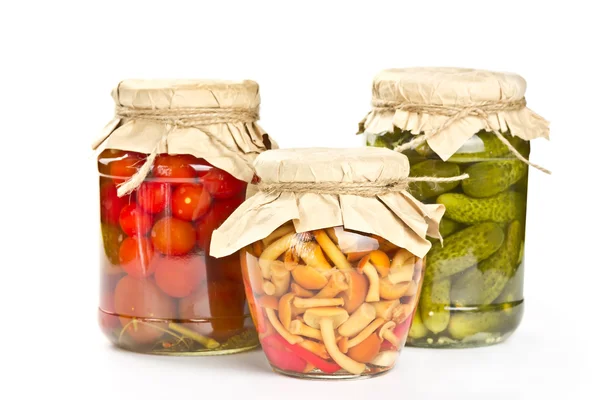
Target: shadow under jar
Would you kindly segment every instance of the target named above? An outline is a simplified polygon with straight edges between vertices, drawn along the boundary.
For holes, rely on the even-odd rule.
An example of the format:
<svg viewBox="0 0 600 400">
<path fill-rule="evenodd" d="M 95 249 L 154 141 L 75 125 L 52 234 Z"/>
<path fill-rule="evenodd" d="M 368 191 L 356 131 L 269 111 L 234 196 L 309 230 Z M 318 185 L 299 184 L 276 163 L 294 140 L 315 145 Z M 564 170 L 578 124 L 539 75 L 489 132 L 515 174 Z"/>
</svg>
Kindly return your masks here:
<svg viewBox="0 0 600 400">
<path fill-rule="evenodd" d="M 100 325 L 107 337 L 116 345 L 137 352 L 168 354 L 223 354 L 234 353 L 254 348 L 258 343 L 246 302 L 238 253 L 222 259 L 207 256 L 211 234 L 244 200 L 247 184 L 201 159 L 190 155 L 157 155 L 150 173 L 139 187 L 123 197 L 117 197 L 117 185 L 130 178 L 146 160 L 146 154 L 110 149 L 102 152 L 98 157 L 102 237 Z"/>
<path fill-rule="evenodd" d="M 435 183 L 425 182 L 411 183 L 409 192 L 422 202 L 444 204 L 447 208 L 440 225 L 440 233 L 444 239 L 444 246 L 435 241 L 428 257 L 429 273 L 421 296 L 419 310 L 414 320 L 407 344 L 422 347 L 468 347 L 490 345 L 504 340 L 513 333 L 521 321 L 523 313 L 523 260 L 528 170 L 527 165 L 515 158 L 493 133 L 483 131 L 471 137 L 467 143 L 445 162 L 425 146 L 404 152 L 411 162 L 411 176 L 426 176 L 449 177 L 467 173 L 470 177 L 462 182 Z M 411 139 L 413 134 L 398 132 L 381 135 L 367 135 L 367 145 L 393 148 Z M 529 142 L 516 138 L 509 138 L 513 145 L 525 156 L 529 156 Z"/>
<path fill-rule="evenodd" d="M 422 282 L 423 260 L 383 239 L 374 236 L 337 227 L 297 233 L 290 222 L 277 229 L 267 237 L 243 249 L 241 255 L 244 278 L 253 316 L 263 350 L 273 369 L 283 374 L 303 378 L 327 378 L 332 379 L 374 376 L 388 371 L 393 367 L 400 349 L 404 346 Z"/>
</svg>

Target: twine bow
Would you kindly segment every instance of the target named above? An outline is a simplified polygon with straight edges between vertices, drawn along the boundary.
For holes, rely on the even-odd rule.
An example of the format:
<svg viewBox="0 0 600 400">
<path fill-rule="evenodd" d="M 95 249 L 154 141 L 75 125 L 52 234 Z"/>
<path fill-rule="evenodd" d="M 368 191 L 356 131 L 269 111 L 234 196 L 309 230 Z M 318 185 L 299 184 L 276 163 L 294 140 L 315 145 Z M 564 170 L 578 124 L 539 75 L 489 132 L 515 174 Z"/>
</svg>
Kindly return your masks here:
<svg viewBox="0 0 600 400">
<path fill-rule="evenodd" d="M 407 177 L 403 178 L 382 180 L 370 182 L 274 182 L 260 181 L 257 185 L 258 190 L 268 194 L 291 192 L 298 194 L 310 193 L 317 194 L 344 195 L 352 195 L 364 197 L 373 197 L 387 194 L 400 192 L 406 190 L 411 182 L 453 182 L 463 180 L 469 178 L 468 173 L 453 177 Z"/>
<path fill-rule="evenodd" d="M 167 125 L 170 127 L 163 135 L 136 173 L 126 181 L 118 185 L 117 195 L 121 197 L 131 192 L 141 185 L 151 170 L 155 159 L 162 148 L 167 148 L 167 137 L 176 128 L 186 128 L 197 127 L 214 124 L 229 123 L 255 123 L 259 118 L 258 108 L 194 108 L 172 109 L 139 109 L 121 106 L 117 106 L 115 112 L 115 118 L 151 121 Z M 212 134 L 207 130 L 203 130 L 211 139 L 235 154 L 241 151 L 237 148 L 233 148 L 218 137 Z M 111 134 L 94 144 L 96 148 Z M 244 158 L 240 158 L 251 168 L 252 164 Z"/>
<path fill-rule="evenodd" d="M 417 147 L 446 129 L 453 124 L 469 116 L 473 116 L 481 118 L 484 122 L 486 126 L 485 130 L 494 133 L 498 139 L 502 142 L 517 159 L 547 174 L 551 174 L 551 172 L 541 166 L 531 162 L 524 157 L 502 134 L 499 130 L 493 128 L 488 120 L 489 115 L 504 111 L 514 111 L 522 109 L 526 107 L 526 101 L 524 97 L 515 101 L 484 102 L 477 104 L 462 106 L 452 106 L 428 104 L 414 104 L 373 99 L 372 104 L 374 110 L 389 111 L 400 110 L 413 113 L 446 116 L 448 119 L 438 127 L 416 137 L 412 140 L 395 148 L 395 151 L 402 152 L 411 148 Z"/>
</svg>

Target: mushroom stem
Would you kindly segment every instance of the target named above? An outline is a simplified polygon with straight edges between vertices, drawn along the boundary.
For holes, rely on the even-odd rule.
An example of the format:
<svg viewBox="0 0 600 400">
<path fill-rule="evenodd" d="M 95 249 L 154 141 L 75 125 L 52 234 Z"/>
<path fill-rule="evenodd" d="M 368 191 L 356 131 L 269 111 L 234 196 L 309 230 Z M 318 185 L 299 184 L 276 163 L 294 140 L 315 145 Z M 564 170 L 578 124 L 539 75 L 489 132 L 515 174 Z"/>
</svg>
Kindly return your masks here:
<svg viewBox="0 0 600 400">
<path fill-rule="evenodd" d="M 263 289 L 264 293 L 271 296 L 274 295 L 274 294 L 276 290 L 275 285 L 270 281 L 267 280 L 263 281 Z"/>
<path fill-rule="evenodd" d="M 407 282 L 402 282 L 397 284 L 393 284 L 388 278 L 384 278 L 379 281 L 379 293 L 382 299 L 391 300 L 398 299 L 404 296 L 407 292 L 409 290 L 411 281 Z"/>
<path fill-rule="evenodd" d="M 319 230 L 312 232 L 316 240 L 321 247 L 325 253 L 336 266 L 340 269 L 350 269 L 352 268 L 350 264 L 344 255 L 341 251 L 323 230 Z"/>
<path fill-rule="evenodd" d="M 313 242 L 299 242 L 294 245 L 294 250 L 307 265 L 316 268 L 327 269 L 331 269 L 331 266 L 325 257 L 321 248 L 317 243 Z"/>
<path fill-rule="evenodd" d="M 284 328 L 280 322 L 275 314 L 274 310 L 267 308 L 265 311 L 269 321 L 275 329 L 288 343 L 293 344 L 299 343 L 305 340 L 301 337 L 296 335 L 291 334 L 288 330 Z"/>
<path fill-rule="evenodd" d="M 343 336 L 348 337 L 353 337 L 359 333 L 373 321 L 376 317 L 376 311 L 374 306 L 368 303 L 363 303 L 349 318 L 348 320 L 338 327 L 338 333 Z"/>
<path fill-rule="evenodd" d="M 273 242 L 283 236 L 290 233 L 290 232 L 294 232 L 294 228 L 293 224 L 289 223 L 282 226 L 276 229 L 264 239 L 262 241 L 265 247 L 270 245 Z"/>
<path fill-rule="evenodd" d="M 293 302 L 293 305 L 299 308 L 329 307 L 334 306 L 344 306 L 344 300 L 340 298 L 310 298 L 308 299 L 296 297 Z"/>
<path fill-rule="evenodd" d="M 271 277 L 271 271 L 272 263 L 286 251 L 290 248 L 295 233 L 292 232 L 285 235 L 278 239 L 267 247 L 264 250 L 259 258 L 259 265 L 263 274 L 263 278 L 268 279 Z"/>
<path fill-rule="evenodd" d="M 328 318 L 323 318 L 320 322 L 320 328 L 326 350 L 334 361 L 348 372 L 355 375 L 359 375 L 364 372 L 366 365 L 362 363 L 358 363 L 347 356 L 340 351 L 336 343 L 335 335 L 332 320 Z"/>
<path fill-rule="evenodd" d="M 266 295 L 258 298 L 257 301 L 258 305 L 259 305 L 264 308 L 270 308 L 276 310 L 278 310 L 279 306 L 279 300 L 275 297 L 270 295 Z"/>
<path fill-rule="evenodd" d="M 382 339 L 388 340 L 394 347 L 398 347 L 400 343 L 399 339 L 396 336 L 393 332 L 394 327 L 395 329 L 396 323 L 392 321 L 389 321 L 383 325 L 380 329 L 379 336 Z"/>
<path fill-rule="evenodd" d="M 274 296 L 279 297 L 288 291 L 290 283 L 291 278 L 290 271 L 284 267 L 283 263 L 276 261 L 274 261 L 271 267 L 271 280 L 275 287 L 275 291 Z"/>
<path fill-rule="evenodd" d="M 384 324 L 385 320 L 382 318 L 377 318 L 366 327 L 366 328 L 353 338 L 348 341 L 348 348 L 354 347 L 359 344 L 366 339 L 381 326 Z"/>
<path fill-rule="evenodd" d="M 284 257 L 284 266 L 287 270 L 291 271 L 298 266 L 298 264 L 299 260 L 297 254 L 290 248 L 285 252 Z"/>
<path fill-rule="evenodd" d="M 397 299 L 395 300 L 386 300 L 372 303 L 375 308 L 377 317 L 380 317 L 386 320 L 391 320 L 394 314 L 393 313 L 395 308 L 400 305 L 400 301 Z"/>
<path fill-rule="evenodd" d="M 252 243 L 251 247 L 255 257 L 260 257 L 264 249 L 264 246 L 262 242 L 259 241 Z"/>
<path fill-rule="evenodd" d="M 278 306 L 279 312 L 278 310 L 279 319 L 283 327 L 287 330 L 289 330 L 292 317 L 292 302 L 294 298 L 294 293 L 287 293 L 281 297 L 279 301 Z"/>
<path fill-rule="evenodd" d="M 334 228 L 326 228 L 325 230 L 330 239 L 336 244 L 340 243 L 339 242 Z"/>
<path fill-rule="evenodd" d="M 390 272 L 388 276 L 389 280 L 394 284 L 402 282 L 411 281 L 413 277 L 415 265 L 416 258 L 409 252 L 405 249 L 400 249 L 395 254 L 391 264 Z"/>
<path fill-rule="evenodd" d="M 365 300 L 367 302 L 375 302 L 380 300 L 380 291 L 379 284 L 380 280 L 377 272 L 374 266 L 368 262 L 367 256 L 361 260 L 362 267 L 359 265 L 359 271 L 365 275 L 366 275 L 369 281 L 369 288 Z"/>
<path fill-rule="evenodd" d="M 299 343 L 299 347 L 300 346 L 316 355 L 322 359 L 326 359 L 330 358 L 330 357 L 324 345 L 310 340 L 304 340 L 303 342 Z"/>
<path fill-rule="evenodd" d="M 320 330 L 311 327 L 298 320 L 291 321 L 289 329 L 290 333 L 307 337 L 318 340 L 322 340 L 322 336 Z"/>
<path fill-rule="evenodd" d="M 311 291 L 303 288 L 303 287 L 292 281 L 291 286 L 291 290 L 296 296 L 301 297 L 313 297 L 315 293 Z"/>
<path fill-rule="evenodd" d="M 313 297 L 318 298 L 331 298 L 337 296 L 339 293 L 348 289 L 348 284 L 346 284 L 344 274 L 338 270 L 334 270 L 326 286 L 318 293 Z"/>
</svg>

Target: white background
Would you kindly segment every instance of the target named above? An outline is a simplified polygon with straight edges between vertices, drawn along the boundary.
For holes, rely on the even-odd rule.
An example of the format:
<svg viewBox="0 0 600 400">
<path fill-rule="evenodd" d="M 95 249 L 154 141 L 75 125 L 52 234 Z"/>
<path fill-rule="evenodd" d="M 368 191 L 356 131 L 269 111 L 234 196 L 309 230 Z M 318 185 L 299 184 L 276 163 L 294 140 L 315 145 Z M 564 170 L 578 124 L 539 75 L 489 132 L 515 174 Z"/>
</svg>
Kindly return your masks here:
<svg viewBox="0 0 600 400">
<path fill-rule="evenodd" d="M 2 1 L 0 8 L 0 129 L 1 133 L 0 298 L 0 398 L 126 399 L 301 398 L 471 399 L 596 398 L 599 325 L 598 188 L 599 109 L 598 12 L 591 6 L 596 2 L 461 1 L 415 2 L 388 1 L 338 2 L 332 1 L 268 2 L 68 1 Z M 369 108 L 371 79 L 382 68 L 410 66 L 459 66 L 518 72 L 528 80 L 528 106 L 551 121 L 552 142 L 535 141 L 532 159 L 555 172 L 550 176 L 531 171 L 526 256 L 526 313 L 521 327 L 507 343 L 485 349 L 440 351 L 405 349 L 394 372 L 373 380 L 337 383 L 300 381 L 271 373 L 261 352 L 218 358 L 171 358 L 132 354 L 112 348 L 96 326 L 98 214 L 94 156 L 88 146 L 114 112 L 109 90 L 124 78 L 250 78 L 260 83 L 262 95 L 261 125 L 284 146 L 359 146 L 355 128 Z"/>
</svg>

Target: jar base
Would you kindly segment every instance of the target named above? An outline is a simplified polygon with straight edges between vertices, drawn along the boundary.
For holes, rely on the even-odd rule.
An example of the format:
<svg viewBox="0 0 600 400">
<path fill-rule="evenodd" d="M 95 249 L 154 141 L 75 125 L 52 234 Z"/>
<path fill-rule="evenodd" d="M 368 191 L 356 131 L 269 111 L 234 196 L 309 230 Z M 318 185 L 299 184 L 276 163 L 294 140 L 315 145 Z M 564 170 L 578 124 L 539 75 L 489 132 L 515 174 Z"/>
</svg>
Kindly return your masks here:
<svg viewBox="0 0 600 400">
<path fill-rule="evenodd" d="M 211 321 L 196 322 L 173 320 L 151 320 L 121 316 L 98 309 L 100 326 L 107 338 L 117 347 L 129 351 L 146 354 L 184 356 L 206 356 L 235 354 L 252 350 L 259 346 L 259 340 L 249 315 L 240 317 L 240 328 L 223 331 L 216 331 L 217 335 L 211 334 L 201 334 L 197 332 L 210 332 L 207 328 L 211 326 Z M 137 327 L 137 331 L 133 331 L 134 327 Z"/>
<path fill-rule="evenodd" d="M 273 371 L 281 374 L 287 376 L 300 379 L 313 380 L 361 380 L 379 376 L 388 373 L 394 367 L 379 367 L 376 369 L 367 369 L 362 375 L 353 375 L 342 372 L 331 374 L 320 372 L 310 372 L 306 373 L 287 371 L 274 366 L 271 363 L 271 367 Z"/>
<path fill-rule="evenodd" d="M 509 338 L 517 328 L 523 316 L 524 306 L 523 299 L 517 302 L 507 303 L 485 309 L 464 311 L 456 308 L 449 307 L 452 313 L 450 325 L 453 323 L 452 318 L 459 318 L 465 326 L 455 326 L 454 332 L 452 326 L 437 334 L 428 331 L 425 336 L 419 338 L 407 337 L 406 345 L 410 347 L 426 348 L 451 349 L 486 347 L 501 343 Z"/>
</svg>

